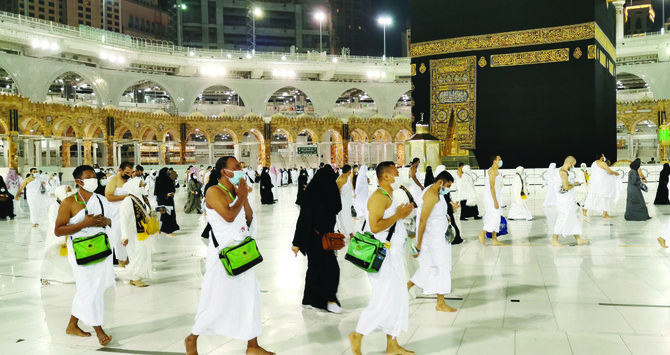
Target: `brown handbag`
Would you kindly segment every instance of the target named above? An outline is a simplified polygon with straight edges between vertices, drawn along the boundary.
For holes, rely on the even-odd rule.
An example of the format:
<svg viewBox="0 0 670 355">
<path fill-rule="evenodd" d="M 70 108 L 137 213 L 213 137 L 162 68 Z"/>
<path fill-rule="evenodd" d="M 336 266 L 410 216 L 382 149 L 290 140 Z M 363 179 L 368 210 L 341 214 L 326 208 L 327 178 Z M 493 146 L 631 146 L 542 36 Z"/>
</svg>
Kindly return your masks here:
<svg viewBox="0 0 670 355">
<path fill-rule="evenodd" d="M 0 202 L 5 202 L 9 199 L 9 195 L 7 194 L 0 194 Z"/>
<path fill-rule="evenodd" d="M 322 242 L 324 250 L 341 250 L 345 245 L 345 237 L 343 234 L 335 233 L 326 233 L 322 238 Z M 315 230 L 316 234 L 320 234 L 319 232 Z"/>
</svg>

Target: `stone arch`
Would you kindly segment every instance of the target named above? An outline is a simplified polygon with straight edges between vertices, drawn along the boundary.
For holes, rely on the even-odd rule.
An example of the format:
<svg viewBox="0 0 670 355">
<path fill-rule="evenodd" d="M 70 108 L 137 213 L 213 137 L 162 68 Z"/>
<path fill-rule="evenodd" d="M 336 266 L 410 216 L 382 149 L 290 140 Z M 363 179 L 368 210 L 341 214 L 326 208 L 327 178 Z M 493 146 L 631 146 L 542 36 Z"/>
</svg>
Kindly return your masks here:
<svg viewBox="0 0 670 355">
<path fill-rule="evenodd" d="M 160 135 L 156 133 L 157 131 L 155 128 L 150 126 L 151 127 L 146 127 L 145 129 L 141 130 L 138 136 L 140 141 L 157 141 L 159 136 Z"/>
<path fill-rule="evenodd" d="M 9 131 L 9 127 L 7 123 L 6 123 L 4 119 L 0 119 L 0 134 L 7 134 Z"/>
<path fill-rule="evenodd" d="M 131 128 L 127 125 L 122 123 L 123 124 L 119 124 L 119 126 L 115 127 L 115 139 L 122 139 L 125 134 L 125 133 L 130 131 L 132 136 L 134 137 L 136 136 Z"/>
<path fill-rule="evenodd" d="M 166 127 L 164 131 L 160 140 L 164 142 L 179 142 L 180 140 L 179 131 L 171 127 Z"/>
<path fill-rule="evenodd" d="M 393 110 L 394 116 L 401 115 L 407 115 L 407 116 L 411 115 L 411 108 L 414 102 L 412 96 L 412 90 L 408 90 L 403 94 L 399 97 L 395 104 L 394 111 Z"/>
<path fill-rule="evenodd" d="M 16 94 L 23 95 L 19 85 L 14 75 L 10 71 L 5 69 L 4 66 L 0 65 L 0 92 L 4 94 Z"/>
<path fill-rule="evenodd" d="M 326 133 L 328 133 L 333 140 L 329 141 L 332 143 L 343 143 L 342 136 L 337 130 L 332 128 L 327 128 L 329 129 L 325 129 L 321 135 L 321 140 L 322 142 L 326 142 L 324 136 L 325 138 Z"/>
<path fill-rule="evenodd" d="M 99 138 L 94 136 L 99 130 L 102 132 L 103 136 L 106 136 L 106 128 L 102 123 L 98 122 L 89 122 L 88 124 L 83 127 L 84 135 L 87 138 Z"/>
<path fill-rule="evenodd" d="M 129 108 L 137 107 L 138 109 L 143 110 L 137 105 L 145 103 L 145 97 L 150 97 L 159 102 L 150 103 L 158 106 L 143 108 L 148 112 L 153 112 L 159 109 L 163 110 L 169 113 L 175 111 L 177 106 L 176 98 L 169 88 L 162 81 L 153 78 L 145 78 L 138 80 L 135 79 L 124 87 L 118 96 L 119 107 L 125 106 Z M 149 92 L 153 93 L 149 95 L 145 93 Z M 129 106 L 125 104 L 129 101 Z"/>
<path fill-rule="evenodd" d="M 412 135 L 410 131 L 406 129 L 400 129 L 395 136 L 395 142 L 402 143 L 406 141 Z"/>
<path fill-rule="evenodd" d="M 378 129 L 373 133 L 372 137 L 372 141 L 375 142 L 384 142 L 384 143 L 388 142 L 392 142 L 392 135 L 385 129 Z"/>
<path fill-rule="evenodd" d="M 307 128 L 303 128 L 297 135 L 298 136 L 302 136 L 307 135 L 312 139 L 312 143 L 318 143 L 322 140 L 320 140 L 318 135 L 312 130 Z"/>
<path fill-rule="evenodd" d="M 187 132 L 186 137 L 186 141 L 189 142 L 196 142 L 200 143 L 205 142 L 210 142 L 211 140 L 207 133 L 208 132 L 203 131 L 198 128 L 192 128 Z"/>
<path fill-rule="evenodd" d="M 57 80 L 63 80 L 64 77 L 69 76 L 77 76 L 83 79 L 84 82 L 75 90 L 75 99 L 74 103 L 77 104 L 76 100 L 77 90 L 82 90 L 89 87 L 91 88 L 92 96 L 95 96 L 95 103 L 99 107 L 102 103 L 101 91 L 95 80 L 91 78 L 88 74 L 82 74 L 82 71 L 74 70 L 65 70 L 56 73 L 56 74 L 51 76 L 47 82 L 47 86 L 44 91 L 45 102 L 54 102 L 53 98 L 49 98 L 52 86 L 63 84 L 62 88 L 65 89 L 65 83 L 64 81 L 57 83 Z M 78 81 L 75 79 L 75 83 L 81 82 L 83 80 Z"/>
<path fill-rule="evenodd" d="M 655 90 L 658 88 L 653 79 L 647 78 L 645 74 L 641 74 L 632 68 L 627 68 L 627 71 L 618 72 L 616 73 L 617 89 L 617 101 L 638 101 L 646 96 L 650 98 L 653 98 Z"/>
<path fill-rule="evenodd" d="M 30 134 L 31 135 L 48 134 L 47 128 L 43 122 L 39 119 L 32 117 L 24 117 L 19 125 L 19 128 L 22 134 L 26 135 Z M 29 132 L 32 130 L 34 132 Z"/>
<path fill-rule="evenodd" d="M 232 139 L 233 143 L 235 144 L 239 143 L 239 140 L 237 134 L 232 130 L 227 128 L 223 128 L 218 131 L 220 132 L 215 134 L 212 140 L 213 144 L 214 143 L 218 142 L 217 137 L 221 136 L 225 134 L 229 135 Z"/>
<path fill-rule="evenodd" d="M 315 110 L 314 106 L 310 97 L 304 90 L 291 85 L 289 85 L 280 87 L 272 92 L 269 96 L 265 98 L 266 114 L 270 114 L 281 113 L 285 115 L 297 115 L 303 113 L 313 114 Z"/>
<path fill-rule="evenodd" d="M 333 106 L 336 107 L 339 105 L 352 104 L 355 102 L 360 102 L 371 103 L 374 107 L 375 111 L 377 106 L 376 101 L 366 91 L 361 89 L 357 87 L 352 87 L 339 94 Z"/>
<path fill-rule="evenodd" d="M 631 125 L 632 126 L 627 129 L 629 129 L 629 133 L 634 135 L 639 132 L 637 132 L 637 126 L 645 122 L 649 122 L 649 127 L 655 127 L 655 130 L 658 130 L 658 125 L 648 118 L 640 118 Z M 651 132 L 647 132 L 645 133 L 649 133 Z"/>
<path fill-rule="evenodd" d="M 278 127 L 273 127 L 274 129 L 272 133 L 272 137 L 270 138 L 274 138 L 275 134 L 279 132 L 285 135 L 287 140 L 287 142 L 292 143 L 290 142 L 295 142 L 295 140 L 291 132 L 288 128 Z"/>
<path fill-rule="evenodd" d="M 198 89 L 198 94 L 188 99 L 195 105 L 196 110 L 208 116 L 217 115 L 224 113 L 238 114 L 247 112 L 247 106 L 244 102 L 248 103 L 237 90 L 228 85 L 216 83 L 212 84 L 201 85 L 202 89 Z M 208 106 L 212 106 L 211 110 Z"/>
<path fill-rule="evenodd" d="M 369 141 L 367 132 L 359 128 L 356 128 L 350 132 L 350 136 L 353 138 L 351 140 L 355 142 L 364 142 Z"/>
</svg>

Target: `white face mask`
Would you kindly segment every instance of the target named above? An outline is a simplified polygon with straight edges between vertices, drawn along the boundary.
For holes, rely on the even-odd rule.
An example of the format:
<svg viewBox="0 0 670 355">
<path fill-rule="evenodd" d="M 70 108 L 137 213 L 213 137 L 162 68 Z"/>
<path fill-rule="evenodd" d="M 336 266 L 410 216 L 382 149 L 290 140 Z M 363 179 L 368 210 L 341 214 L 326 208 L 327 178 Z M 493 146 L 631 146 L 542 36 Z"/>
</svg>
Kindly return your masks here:
<svg viewBox="0 0 670 355">
<path fill-rule="evenodd" d="M 400 188 L 401 184 L 401 182 L 399 176 L 395 176 L 397 177 L 394 177 L 394 182 L 390 184 L 393 191 L 394 191 Z"/>
<path fill-rule="evenodd" d="M 87 191 L 92 193 L 96 190 L 98 186 L 98 182 L 97 178 L 90 178 L 88 179 L 83 179 L 83 186 L 79 186 L 82 188 Z"/>
<path fill-rule="evenodd" d="M 498 167 L 501 168 L 503 166 L 503 162 L 501 159 L 498 163 Z"/>
<path fill-rule="evenodd" d="M 39 174 L 37 173 L 33 173 L 32 175 L 34 178 L 38 178 L 39 176 Z"/>
</svg>

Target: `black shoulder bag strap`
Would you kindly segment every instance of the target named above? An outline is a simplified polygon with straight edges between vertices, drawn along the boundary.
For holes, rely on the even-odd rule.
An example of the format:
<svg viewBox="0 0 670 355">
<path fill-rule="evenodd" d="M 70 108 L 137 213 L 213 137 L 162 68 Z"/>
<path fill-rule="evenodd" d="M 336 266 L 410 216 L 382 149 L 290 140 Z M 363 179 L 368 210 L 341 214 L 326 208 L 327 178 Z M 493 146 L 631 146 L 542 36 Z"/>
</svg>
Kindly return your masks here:
<svg viewBox="0 0 670 355">
<path fill-rule="evenodd" d="M 209 239 L 210 234 L 213 234 L 211 226 L 208 222 L 205 228 L 201 234 L 201 237 L 205 239 Z"/>
<path fill-rule="evenodd" d="M 397 222 L 393 224 L 389 230 L 386 240 L 388 242 L 390 242 L 391 239 L 395 231 L 395 230 L 397 223 Z M 367 222 L 367 220 L 365 220 L 363 225 L 361 229 L 361 232 L 363 232 Z"/>
</svg>

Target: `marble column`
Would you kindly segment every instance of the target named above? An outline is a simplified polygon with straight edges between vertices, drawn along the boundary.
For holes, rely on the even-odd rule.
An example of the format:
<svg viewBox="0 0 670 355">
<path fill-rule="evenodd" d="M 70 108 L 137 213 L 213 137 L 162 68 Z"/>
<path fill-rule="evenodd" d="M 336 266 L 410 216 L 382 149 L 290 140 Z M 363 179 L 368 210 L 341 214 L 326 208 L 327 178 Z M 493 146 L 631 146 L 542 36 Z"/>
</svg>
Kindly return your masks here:
<svg viewBox="0 0 670 355">
<path fill-rule="evenodd" d="M 214 165 L 214 143 L 210 142 L 208 142 L 208 150 L 209 160 L 208 158 L 209 163 L 207 164 L 211 165 Z M 237 154 L 235 154 L 236 159 L 240 160 Z"/>
<path fill-rule="evenodd" d="M 77 147 L 77 166 L 83 165 L 82 164 L 82 150 L 81 152 L 82 139 L 79 138 L 75 140 Z"/>
<path fill-rule="evenodd" d="M 166 162 L 166 144 L 165 142 L 161 142 L 159 145 L 159 164 L 162 165 L 167 165 Z"/>
<path fill-rule="evenodd" d="M 181 139 L 180 142 L 180 160 L 179 160 L 181 165 L 185 165 L 186 163 L 186 141 L 185 139 Z"/>
<path fill-rule="evenodd" d="M 92 146 L 92 163 L 94 164 L 98 164 L 98 160 L 97 155 L 98 151 L 98 143 L 93 143 Z"/>
<path fill-rule="evenodd" d="M 69 141 L 65 141 L 63 140 L 61 144 L 62 167 L 70 167 L 71 165 L 70 152 L 71 144 Z"/>
<path fill-rule="evenodd" d="M 34 153 L 35 159 L 35 166 L 41 167 L 42 166 L 41 151 L 41 141 L 40 139 L 36 139 L 34 142 L 35 154 Z"/>
<path fill-rule="evenodd" d="M 623 40 L 624 36 L 624 29 L 625 23 L 624 14 L 624 10 L 625 0 L 621 0 L 617 1 L 612 1 L 615 7 L 616 17 L 616 42 Z M 665 21 L 665 19 L 662 20 Z"/>
<path fill-rule="evenodd" d="M 51 166 L 51 149 L 53 138 L 53 136 L 46 138 L 46 146 L 45 165 L 47 166 Z"/>
<path fill-rule="evenodd" d="M 105 165 L 108 166 L 113 166 L 115 165 L 114 160 L 114 148 L 115 144 L 112 136 L 107 136 L 106 145 L 106 152 L 105 150 L 106 156 L 106 160 Z"/>
<path fill-rule="evenodd" d="M 92 155 L 92 141 L 88 140 L 84 140 L 83 143 L 84 148 L 83 157 L 83 161 L 84 165 L 91 165 L 93 164 Z"/>
<path fill-rule="evenodd" d="M 18 169 L 18 142 L 17 144 L 18 136 L 18 132 L 10 132 L 7 138 L 7 152 L 6 157 L 7 155 L 8 164 L 10 168 Z"/>
<path fill-rule="evenodd" d="M 140 141 L 135 140 L 133 144 L 134 144 L 134 157 L 135 165 L 141 165 L 141 146 L 139 142 Z"/>
</svg>

